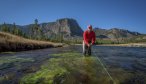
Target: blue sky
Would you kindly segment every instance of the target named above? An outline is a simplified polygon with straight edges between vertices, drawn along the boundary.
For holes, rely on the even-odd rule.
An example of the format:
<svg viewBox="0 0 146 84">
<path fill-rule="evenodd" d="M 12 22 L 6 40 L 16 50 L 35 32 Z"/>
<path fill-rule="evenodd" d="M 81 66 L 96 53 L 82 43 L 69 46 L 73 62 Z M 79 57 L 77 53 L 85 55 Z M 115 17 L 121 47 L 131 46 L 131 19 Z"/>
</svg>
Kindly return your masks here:
<svg viewBox="0 0 146 84">
<path fill-rule="evenodd" d="M 55 19 L 64 18 L 72 18 L 76 19 L 81 27 L 85 30 L 88 24 L 94 25 L 92 26 L 95 27 L 103 28 L 107 29 L 114 28 L 116 27 L 138 32 L 142 33 L 146 33 L 146 0 L 0 0 L 0 24 L 2 24 L 4 22 L 8 23 L 12 23 L 14 22 L 19 25 L 24 25 L 33 23 L 34 19 L 38 19 L 40 23 L 45 22 L 51 22 L 57 20 Z"/>
</svg>

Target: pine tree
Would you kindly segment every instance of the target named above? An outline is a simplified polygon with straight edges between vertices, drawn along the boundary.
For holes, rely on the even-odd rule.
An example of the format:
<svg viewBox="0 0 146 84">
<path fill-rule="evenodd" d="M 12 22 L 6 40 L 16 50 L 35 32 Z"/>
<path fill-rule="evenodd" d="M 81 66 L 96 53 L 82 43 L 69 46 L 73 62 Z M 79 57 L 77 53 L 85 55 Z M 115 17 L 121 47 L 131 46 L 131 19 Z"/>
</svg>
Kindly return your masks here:
<svg viewBox="0 0 146 84">
<path fill-rule="evenodd" d="M 18 34 L 19 36 L 23 36 L 23 34 L 22 30 L 18 29 Z"/>
<path fill-rule="evenodd" d="M 12 33 L 16 35 L 18 35 L 19 31 L 18 28 L 17 28 L 15 23 L 13 23 Z"/>
<path fill-rule="evenodd" d="M 0 25 L 0 31 L 2 31 L 2 25 Z"/>
<path fill-rule="evenodd" d="M 16 35 L 23 36 L 24 35 L 22 31 L 21 29 L 20 31 L 19 27 L 18 29 L 15 23 L 13 23 L 13 27 L 11 33 Z"/>
<path fill-rule="evenodd" d="M 36 19 L 35 18 L 34 23 L 31 30 L 32 34 L 31 32 L 32 36 L 32 38 L 35 39 L 39 40 L 43 40 L 44 35 L 43 34 L 42 30 L 39 25 L 38 23 L 38 19 Z"/>
<path fill-rule="evenodd" d="M 6 23 L 4 21 L 4 23 L 1 28 L 2 31 L 5 32 L 10 32 L 10 30 Z"/>
</svg>

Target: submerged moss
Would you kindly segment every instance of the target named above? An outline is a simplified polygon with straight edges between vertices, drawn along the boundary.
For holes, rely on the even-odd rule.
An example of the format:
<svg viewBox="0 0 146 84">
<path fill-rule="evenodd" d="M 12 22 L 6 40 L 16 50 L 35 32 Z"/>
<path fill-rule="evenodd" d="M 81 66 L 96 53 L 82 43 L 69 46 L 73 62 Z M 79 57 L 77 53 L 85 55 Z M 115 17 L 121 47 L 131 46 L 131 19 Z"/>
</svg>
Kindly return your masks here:
<svg viewBox="0 0 146 84">
<path fill-rule="evenodd" d="M 22 84 L 82 84 L 114 84 L 115 81 L 116 84 L 128 84 L 128 82 L 126 82 L 132 79 L 134 75 L 131 74 L 131 73 L 124 70 L 120 68 L 108 68 L 108 70 L 113 78 L 114 80 L 114 82 L 111 80 L 99 62 L 96 58 L 97 57 L 91 56 L 85 57 L 80 54 L 81 53 L 75 52 L 69 52 L 67 53 L 55 54 L 51 55 L 55 57 L 53 58 L 52 58 L 44 62 L 44 63 L 41 67 L 41 69 L 34 73 L 28 74 L 27 74 L 23 77 L 22 78 L 20 82 Z"/>
<path fill-rule="evenodd" d="M 15 56 L 11 56 L 7 57 L 6 55 L 6 57 L 2 56 L 1 58 L 0 56 L 0 70 L 5 70 L 3 69 L 14 67 L 18 69 L 22 68 L 21 67 L 21 63 L 26 62 L 32 62 L 35 60 L 31 58 L 23 58 Z"/>
<path fill-rule="evenodd" d="M 52 58 L 49 62 L 45 62 L 48 63 L 41 66 L 41 70 L 40 70 L 35 73 L 29 74 L 23 77 L 21 81 L 21 84 L 35 84 L 40 82 L 44 84 L 52 84 L 53 82 L 53 78 L 57 75 L 63 75 L 66 71 L 67 73 L 66 69 L 62 68 L 64 67 L 58 66 L 59 65 L 59 61 L 61 60 Z"/>
<path fill-rule="evenodd" d="M 15 54 L 17 52 L 0 52 L 0 54 Z"/>
<path fill-rule="evenodd" d="M 102 69 L 96 60 L 95 57 L 83 57 L 80 53 L 74 52 L 68 52 L 70 53 L 55 54 L 51 55 L 56 57 L 58 58 L 53 58 L 47 61 L 42 65 L 40 70 L 35 73 L 28 74 L 24 76 L 21 80 L 21 84 L 34 84 L 42 82 L 40 83 L 43 84 L 77 84 L 82 83 L 93 84 L 98 83 L 102 81 L 106 82 L 101 84 L 107 84 L 109 82 L 109 78 L 105 75 L 107 74 L 103 72 Z"/>
<path fill-rule="evenodd" d="M 31 58 L 23 58 L 15 56 L 7 57 L 3 57 L 5 56 L 1 57 L 0 58 L 0 65 L 7 63 L 20 62 L 25 62 L 32 61 L 30 62 L 35 61 Z"/>
</svg>

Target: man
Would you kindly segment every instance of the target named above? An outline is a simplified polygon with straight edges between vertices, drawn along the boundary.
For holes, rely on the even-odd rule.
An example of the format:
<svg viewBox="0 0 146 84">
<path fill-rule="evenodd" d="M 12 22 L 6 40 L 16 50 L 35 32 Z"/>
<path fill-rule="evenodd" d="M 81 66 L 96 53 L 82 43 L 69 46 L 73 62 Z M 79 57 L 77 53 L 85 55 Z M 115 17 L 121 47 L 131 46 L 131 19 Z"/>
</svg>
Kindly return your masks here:
<svg viewBox="0 0 146 84">
<path fill-rule="evenodd" d="M 92 25 L 89 25 L 87 30 L 83 33 L 83 53 L 84 55 L 88 54 L 90 57 L 91 53 L 91 46 L 95 43 L 95 39 L 96 39 L 95 33 L 92 29 Z"/>
</svg>

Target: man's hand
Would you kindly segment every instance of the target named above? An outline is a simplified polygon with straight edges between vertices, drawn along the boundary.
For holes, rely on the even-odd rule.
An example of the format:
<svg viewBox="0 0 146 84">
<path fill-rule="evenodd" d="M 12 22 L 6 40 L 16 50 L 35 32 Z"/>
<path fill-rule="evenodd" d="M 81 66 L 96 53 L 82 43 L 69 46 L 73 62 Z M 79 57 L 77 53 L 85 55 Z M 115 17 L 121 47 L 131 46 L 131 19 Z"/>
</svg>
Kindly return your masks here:
<svg viewBox="0 0 146 84">
<path fill-rule="evenodd" d="M 87 46 L 89 47 L 93 44 L 88 44 Z"/>
<path fill-rule="evenodd" d="M 89 47 L 90 45 L 91 44 L 86 45 Z"/>
</svg>

